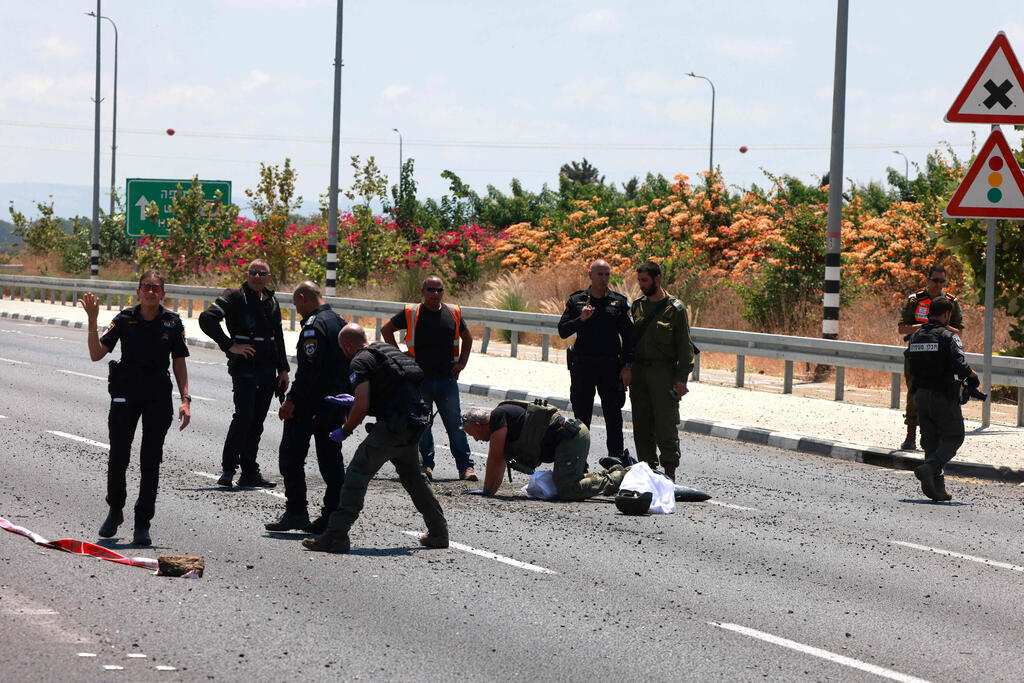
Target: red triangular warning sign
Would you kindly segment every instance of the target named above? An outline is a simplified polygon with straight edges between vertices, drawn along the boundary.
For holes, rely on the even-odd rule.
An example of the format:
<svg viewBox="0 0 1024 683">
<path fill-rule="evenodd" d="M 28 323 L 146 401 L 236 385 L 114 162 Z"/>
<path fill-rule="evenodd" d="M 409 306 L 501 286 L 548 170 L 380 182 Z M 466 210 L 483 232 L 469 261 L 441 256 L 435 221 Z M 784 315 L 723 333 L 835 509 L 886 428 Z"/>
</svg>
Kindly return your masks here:
<svg viewBox="0 0 1024 683">
<path fill-rule="evenodd" d="M 1019 219 L 1024 218 L 1024 175 L 1001 131 L 996 129 L 990 135 L 982 147 L 963 180 L 955 192 L 944 212 L 945 217 L 958 218 L 996 218 Z"/>
<path fill-rule="evenodd" d="M 945 121 L 952 122 L 1002 124 L 1024 124 L 1024 74 L 1004 32 L 999 32 L 945 116 Z"/>
</svg>

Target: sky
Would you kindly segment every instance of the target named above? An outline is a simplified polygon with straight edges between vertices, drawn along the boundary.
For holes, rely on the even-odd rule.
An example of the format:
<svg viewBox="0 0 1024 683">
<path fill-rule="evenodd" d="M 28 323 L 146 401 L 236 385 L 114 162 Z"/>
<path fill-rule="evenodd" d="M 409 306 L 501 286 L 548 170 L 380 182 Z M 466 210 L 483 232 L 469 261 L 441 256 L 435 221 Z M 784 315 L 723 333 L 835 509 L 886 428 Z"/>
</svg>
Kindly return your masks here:
<svg viewBox="0 0 1024 683">
<path fill-rule="evenodd" d="M 514 176 L 528 189 L 556 186 L 559 166 L 585 157 L 618 186 L 647 172 L 695 177 L 708 168 L 712 86 L 686 73 L 704 75 L 715 84 L 714 162 L 732 188 L 769 185 L 765 171 L 815 182 L 829 167 L 837 2 L 827 0 L 598 2 L 520 0 L 515 3 L 445 0 L 350 0 L 344 3 L 341 144 L 341 186 L 351 183 L 349 156 L 373 157 L 395 184 L 400 153 L 415 159 L 420 198 L 438 197 L 448 189 L 440 173 L 449 168 L 481 194 L 490 184 L 505 192 Z M 247 209 L 246 188 L 256 187 L 260 163 L 279 164 L 291 158 L 305 213 L 313 213 L 330 180 L 333 73 L 337 7 L 335 0 L 103 0 L 100 12 L 118 24 L 117 185 L 130 178 L 200 178 L 232 181 L 234 202 Z M 889 167 L 904 173 L 906 155 L 912 177 L 929 152 L 948 142 L 959 156 L 970 157 L 973 132 L 980 147 L 988 127 L 943 122 L 943 116 L 999 30 L 1024 59 L 1024 21 L 1019 0 L 981 0 L 967 5 L 949 0 L 854 0 L 850 3 L 844 176 L 859 184 L 884 181 Z M 14 200 L 31 216 L 24 183 L 52 185 L 58 212 L 90 213 L 92 188 L 95 67 L 95 0 L 0 0 L 0 202 Z M 105 207 L 110 178 L 114 37 L 109 22 L 102 22 L 101 205 Z M 1022 134 L 1003 127 L 1013 146 Z"/>
</svg>

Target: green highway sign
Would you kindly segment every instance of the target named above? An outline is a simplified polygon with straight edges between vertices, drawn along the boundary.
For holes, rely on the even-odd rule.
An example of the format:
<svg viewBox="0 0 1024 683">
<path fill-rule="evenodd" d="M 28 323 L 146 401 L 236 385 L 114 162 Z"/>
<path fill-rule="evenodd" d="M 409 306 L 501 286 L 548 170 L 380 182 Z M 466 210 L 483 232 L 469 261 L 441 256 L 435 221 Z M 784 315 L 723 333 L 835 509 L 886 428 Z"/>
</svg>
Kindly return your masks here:
<svg viewBox="0 0 1024 683">
<path fill-rule="evenodd" d="M 166 221 L 170 217 L 173 200 L 178 191 L 179 184 L 184 192 L 191 186 L 191 179 L 150 179 L 128 178 L 127 182 L 126 197 L 126 235 L 131 238 L 152 237 L 167 237 Z M 211 216 L 221 209 L 214 199 L 217 189 L 222 192 L 222 203 L 231 203 L 231 181 L 200 180 L 205 198 L 210 207 Z M 156 201 L 160 211 L 158 220 L 154 223 L 146 218 L 146 205 Z"/>
</svg>

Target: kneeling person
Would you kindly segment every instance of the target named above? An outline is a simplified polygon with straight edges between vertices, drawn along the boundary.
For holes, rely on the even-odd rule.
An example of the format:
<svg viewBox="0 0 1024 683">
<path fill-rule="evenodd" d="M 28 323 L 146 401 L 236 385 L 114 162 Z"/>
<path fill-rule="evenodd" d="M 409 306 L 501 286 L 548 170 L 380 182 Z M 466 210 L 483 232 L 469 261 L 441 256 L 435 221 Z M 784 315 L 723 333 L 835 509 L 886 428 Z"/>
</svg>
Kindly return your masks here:
<svg viewBox="0 0 1024 683">
<path fill-rule="evenodd" d="M 390 461 L 398 474 L 401 483 L 426 522 L 427 533 L 420 537 L 420 544 L 432 548 L 447 548 L 449 544 L 447 523 L 440 505 L 420 468 L 417 447 L 424 430 L 429 427 L 430 415 L 421 397 L 419 385 L 424 373 L 412 358 L 386 343 L 369 344 L 364 329 L 355 323 L 344 326 L 337 341 L 349 359 L 355 400 L 336 439 L 348 438 L 368 414 L 378 418 L 374 428 L 358 447 L 347 469 L 338 509 L 330 517 L 326 531 L 316 538 L 305 539 L 302 544 L 309 550 L 347 554 L 350 548 L 348 533 L 361 512 L 369 482 L 385 463 Z"/>
<path fill-rule="evenodd" d="M 476 440 L 489 442 L 488 456 L 482 493 L 489 496 L 497 493 L 507 466 L 529 472 L 543 463 L 553 463 L 553 475 L 558 500 L 578 501 L 599 495 L 612 495 L 617 491 L 626 471 L 618 469 L 587 474 L 586 467 L 590 444 L 590 432 L 579 420 L 563 418 L 554 407 L 522 401 L 503 401 L 492 411 L 476 408 L 463 413 L 463 429 Z"/>
</svg>

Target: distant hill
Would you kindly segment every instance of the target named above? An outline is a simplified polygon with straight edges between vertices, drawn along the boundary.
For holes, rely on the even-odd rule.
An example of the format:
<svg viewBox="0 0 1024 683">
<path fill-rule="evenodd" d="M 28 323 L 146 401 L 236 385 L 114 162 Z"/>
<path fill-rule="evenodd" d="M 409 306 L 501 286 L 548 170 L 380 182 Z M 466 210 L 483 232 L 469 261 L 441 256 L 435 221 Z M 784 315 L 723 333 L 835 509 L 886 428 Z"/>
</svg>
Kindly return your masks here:
<svg viewBox="0 0 1024 683">
<path fill-rule="evenodd" d="M 67 217 L 79 215 L 92 216 L 92 186 L 45 183 L 4 183 L 0 184 L 0 209 L 5 217 L 10 215 L 6 212 L 12 201 L 15 209 L 21 212 L 29 219 L 39 216 L 36 207 L 37 202 L 48 203 L 52 197 L 56 216 Z M 110 202 L 106 195 L 101 195 L 101 205 L 105 207 Z"/>
<path fill-rule="evenodd" d="M 0 245 L 13 243 L 14 242 L 20 242 L 20 239 L 10 234 L 14 227 L 13 224 L 7 221 L 0 219 Z"/>
</svg>

